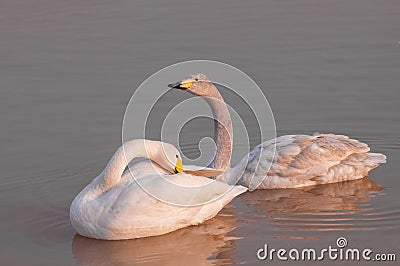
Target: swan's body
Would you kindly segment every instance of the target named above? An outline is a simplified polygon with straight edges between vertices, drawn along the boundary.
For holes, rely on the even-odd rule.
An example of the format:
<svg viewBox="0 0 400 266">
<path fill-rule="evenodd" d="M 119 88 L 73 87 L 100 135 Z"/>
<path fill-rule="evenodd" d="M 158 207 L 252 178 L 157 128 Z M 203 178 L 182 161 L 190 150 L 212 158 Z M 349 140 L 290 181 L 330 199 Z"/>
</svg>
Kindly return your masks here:
<svg viewBox="0 0 400 266">
<path fill-rule="evenodd" d="M 110 240 L 129 239 L 165 234 L 184 227 L 199 224 L 213 217 L 228 203 L 236 196 L 246 191 L 246 188 L 240 186 L 230 187 L 226 184 L 206 178 L 183 173 L 173 174 L 175 165 L 171 162 L 179 153 L 172 145 L 156 141 L 140 140 L 133 140 L 126 143 L 118 149 L 102 173 L 77 195 L 70 206 L 70 217 L 72 225 L 80 235 L 93 238 Z M 207 202 L 206 204 L 191 206 L 177 206 L 157 199 L 147 193 L 138 183 L 140 183 L 153 191 L 158 191 L 172 201 L 184 202 L 188 205 L 199 202 Z M 157 165 L 150 161 L 143 161 L 130 168 L 135 175 L 133 178 L 130 171 L 123 172 L 129 161 L 138 157 L 144 157 L 153 160 Z M 176 193 L 172 184 L 188 187 L 195 187 L 195 192 L 183 190 Z M 203 185 L 207 185 L 207 189 L 202 188 Z"/>
<path fill-rule="evenodd" d="M 232 169 L 229 174 L 221 176 L 229 183 L 233 183 L 237 180 L 244 186 L 251 187 L 253 181 L 263 180 L 256 188 L 261 189 L 284 188 L 291 188 L 339 182 L 358 179 L 365 177 L 369 171 L 375 168 L 381 163 L 385 163 L 385 155 L 374 153 L 369 153 L 369 147 L 365 144 L 358 141 L 342 135 L 326 134 L 316 134 L 312 136 L 304 135 L 286 135 L 264 142 L 256 147 Z M 269 170 L 265 167 L 271 166 Z"/>
<path fill-rule="evenodd" d="M 386 162 L 386 156 L 378 153 L 370 153 L 368 145 L 342 135 L 327 134 L 301 135 L 291 135 L 283 136 L 264 142 L 253 149 L 248 155 L 244 157 L 238 165 L 230 170 L 230 162 L 232 142 L 232 124 L 228 109 L 221 95 L 211 81 L 204 74 L 196 74 L 187 79 L 169 86 L 187 91 L 195 95 L 203 97 L 211 107 L 215 121 L 215 139 L 217 150 L 212 166 L 219 169 L 224 169 L 225 173 L 216 178 L 230 184 L 240 184 L 255 189 L 291 188 L 353 180 L 365 177 L 369 171 Z"/>
</svg>

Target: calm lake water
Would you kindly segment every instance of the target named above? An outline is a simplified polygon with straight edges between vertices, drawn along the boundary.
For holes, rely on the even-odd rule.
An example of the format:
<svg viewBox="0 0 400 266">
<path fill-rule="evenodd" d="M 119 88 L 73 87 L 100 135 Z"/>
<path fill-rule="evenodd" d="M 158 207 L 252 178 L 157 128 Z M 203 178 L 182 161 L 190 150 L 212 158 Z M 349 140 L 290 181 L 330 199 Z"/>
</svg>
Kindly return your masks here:
<svg viewBox="0 0 400 266">
<path fill-rule="evenodd" d="M 268 264 L 257 260 L 256 251 L 266 243 L 273 248 L 324 248 L 334 244 L 339 236 L 346 237 L 350 247 L 369 248 L 376 252 L 398 253 L 400 245 L 400 192 L 400 118 L 400 2 L 364 0 L 344 1 L 199 1 L 189 4 L 184 1 L 103 1 L 3 0 L 0 6 L 0 122 L 1 163 L 0 194 L 0 249 L 2 265 L 125 265 L 140 264 L 157 265 Z M 342 133 L 368 143 L 373 151 L 385 153 L 389 162 L 373 171 L 367 179 L 352 182 L 293 190 L 258 191 L 242 195 L 230 204 L 215 218 L 199 226 L 183 229 L 164 236 L 136 240 L 110 242 L 87 239 L 76 235 L 69 221 L 69 205 L 76 194 L 101 171 L 114 151 L 121 143 L 121 127 L 124 110 L 135 88 L 152 73 L 173 63 L 192 59 L 213 59 L 231 64 L 246 72 L 258 83 L 269 100 L 275 116 L 278 135 L 320 132 Z M 198 139 L 210 134 L 210 128 L 191 130 L 188 123 L 182 147 L 186 156 L 196 156 Z M 161 115 L 167 106 L 160 105 L 158 111 Z M 190 96 L 176 92 L 183 99 Z M 241 149 L 240 142 L 234 149 Z"/>
</svg>

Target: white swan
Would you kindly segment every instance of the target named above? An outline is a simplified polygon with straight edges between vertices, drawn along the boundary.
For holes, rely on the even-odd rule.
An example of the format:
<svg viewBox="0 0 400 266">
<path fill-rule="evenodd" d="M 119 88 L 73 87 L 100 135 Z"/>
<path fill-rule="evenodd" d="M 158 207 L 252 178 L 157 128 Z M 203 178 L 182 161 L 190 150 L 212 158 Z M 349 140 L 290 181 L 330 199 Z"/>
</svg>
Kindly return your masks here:
<svg viewBox="0 0 400 266">
<path fill-rule="evenodd" d="M 215 140 L 217 147 L 216 155 L 211 166 L 218 169 L 226 169 L 225 173 L 216 178 L 230 184 L 238 183 L 253 189 L 291 188 L 359 179 L 365 177 L 369 171 L 386 162 L 386 156 L 378 153 L 370 153 L 368 145 L 343 135 L 326 134 L 302 135 L 286 135 L 265 142 L 257 146 L 234 167 L 230 170 L 230 161 L 232 146 L 232 124 L 228 109 L 220 93 L 211 81 L 203 74 L 195 74 L 182 81 L 167 86 L 187 91 L 195 95 L 203 97 L 211 107 L 215 120 Z M 275 146 L 276 150 L 274 155 Z"/>
<path fill-rule="evenodd" d="M 126 141 L 115 153 L 102 173 L 98 176 L 77 195 L 70 206 L 70 218 L 72 225 L 80 235 L 92 238 L 114 240 L 138 238 L 165 234 L 184 227 L 199 224 L 213 217 L 236 196 L 246 191 L 245 187 L 237 186 L 233 187 L 221 182 L 211 180 L 204 177 L 183 173 L 182 163 L 180 155 L 176 148 L 170 144 L 156 141 L 144 140 L 139 140 Z M 130 171 L 123 172 L 130 161 L 139 157 L 148 158 L 157 164 L 153 164 L 149 161 L 139 163 L 132 167 L 132 171 L 139 179 L 132 177 Z M 143 186 L 150 191 L 162 196 L 164 201 L 156 199 L 143 190 Z M 165 199 L 174 203 L 183 203 L 189 206 L 182 206 L 166 203 Z M 205 175 L 209 175 L 212 169 L 207 169 Z M 196 174 L 201 174 L 201 171 L 195 171 Z"/>
</svg>

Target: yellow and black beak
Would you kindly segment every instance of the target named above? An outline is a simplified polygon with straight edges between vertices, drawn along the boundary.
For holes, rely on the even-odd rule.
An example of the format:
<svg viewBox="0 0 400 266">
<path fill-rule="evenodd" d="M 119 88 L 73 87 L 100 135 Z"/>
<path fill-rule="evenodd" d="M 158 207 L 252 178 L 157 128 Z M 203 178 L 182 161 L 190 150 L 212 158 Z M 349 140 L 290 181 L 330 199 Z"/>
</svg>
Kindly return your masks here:
<svg viewBox="0 0 400 266">
<path fill-rule="evenodd" d="M 167 86 L 170 88 L 180 89 L 185 90 L 189 89 L 192 85 L 194 81 L 195 80 L 189 79 L 185 79 L 185 80 L 178 82 L 170 84 Z"/>
<path fill-rule="evenodd" d="M 181 159 L 179 158 L 177 158 L 176 166 L 175 167 L 174 172 L 177 173 L 182 173 L 184 171 L 183 168 L 183 164 Z"/>
</svg>

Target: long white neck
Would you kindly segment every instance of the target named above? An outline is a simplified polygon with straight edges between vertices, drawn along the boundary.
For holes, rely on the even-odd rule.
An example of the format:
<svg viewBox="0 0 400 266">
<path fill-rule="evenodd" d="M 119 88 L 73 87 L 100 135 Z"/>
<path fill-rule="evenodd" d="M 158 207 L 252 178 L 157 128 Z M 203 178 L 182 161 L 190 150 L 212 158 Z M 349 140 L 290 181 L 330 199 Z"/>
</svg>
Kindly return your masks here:
<svg viewBox="0 0 400 266">
<path fill-rule="evenodd" d="M 215 157 L 213 161 L 210 166 L 217 169 L 226 170 L 230 169 L 230 162 L 232 150 L 233 134 L 232 123 L 228 108 L 221 95 L 215 86 L 210 82 L 210 94 L 205 97 L 204 98 L 211 108 L 214 118 L 214 140 L 216 144 L 217 148 Z"/>
<path fill-rule="evenodd" d="M 124 143 L 114 154 L 101 174 L 98 176 L 82 191 L 80 196 L 84 197 L 88 199 L 94 198 L 99 196 L 113 187 L 120 182 L 123 173 L 129 162 L 136 158 L 142 157 L 147 158 L 151 157 L 154 149 L 154 145 L 150 145 L 156 142 L 147 140 L 140 139 L 136 139 Z"/>
<path fill-rule="evenodd" d="M 208 83 L 207 92 L 206 96 L 203 96 L 211 108 L 212 110 L 215 121 L 214 128 L 214 137 L 217 147 L 216 157 L 210 167 L 226 170 L 222 174 L 216 177 L 217 180 L 232 185 L 236 185 L 241 184 L 241 179 L 248 162 L 248 159 L 246 155 L 234 168 L 230 168 L 230 161 L 232 152 L 233 140 L 233 134 L 232 123 L 228 108 L 217 88 L 212 83 Z"/>
</svg>

